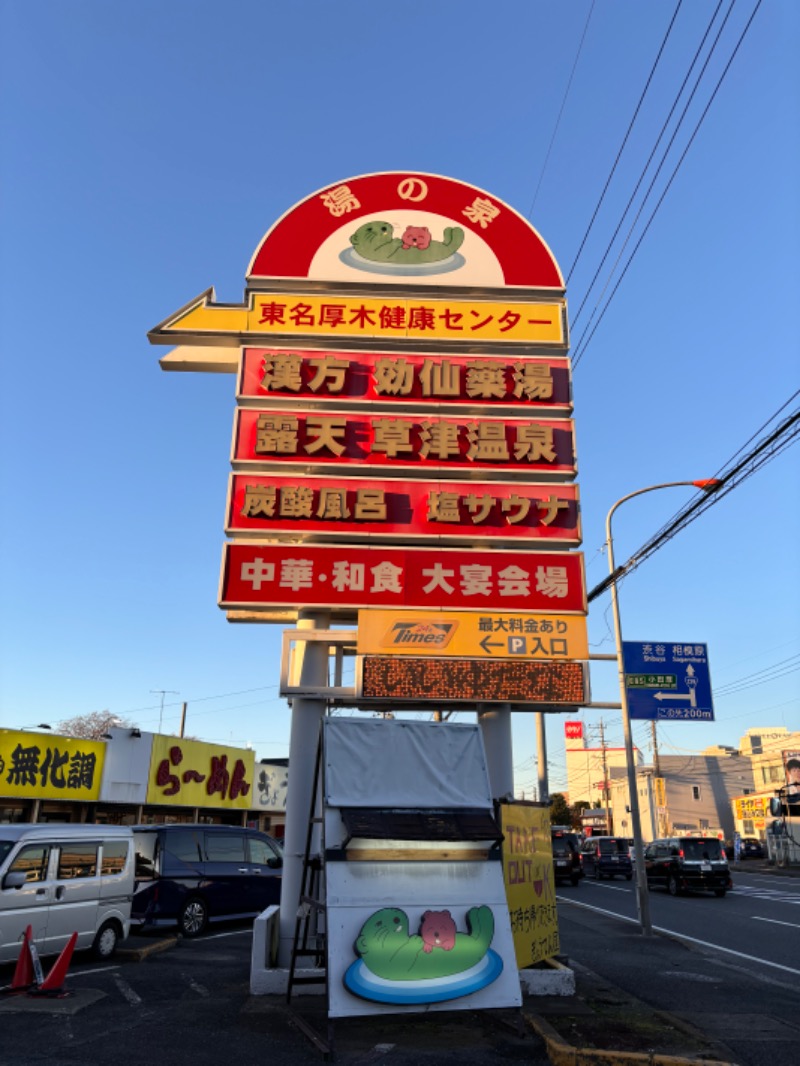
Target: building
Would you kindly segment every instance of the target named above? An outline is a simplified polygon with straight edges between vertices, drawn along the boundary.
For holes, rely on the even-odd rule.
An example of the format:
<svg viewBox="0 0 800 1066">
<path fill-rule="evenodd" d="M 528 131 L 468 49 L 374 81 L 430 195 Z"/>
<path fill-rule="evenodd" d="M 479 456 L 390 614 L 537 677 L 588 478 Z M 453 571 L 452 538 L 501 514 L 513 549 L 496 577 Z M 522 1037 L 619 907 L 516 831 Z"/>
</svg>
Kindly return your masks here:
<svg viewBox="0 0 800 1066">
<path fill-rule="evenodd" d="M 248 825 L 282 838 L 285 818 L 288 759 L 256 763 L 254 751 L 113 726 L 102 738 L 95 740 L 75 738 L 40 732 L 0 729 L 0 823 L 25 822 L 80 822 L 120 824 L 171 822 L 201 822 Z"/>
<path fill-rule="evenodd" d="M 626 753 L 624 748 L 610 747 L 602 744 L 596 747 L 585 747 L 586 730 L 582 721 L 566 721 L 565 726 L 565 749 L 568 791 L 570 802 L 577 803 L 587 800 L 591 807 L 605 810 L 609 802 L 607 794 L 609 782 L 615 771 L 626 769 Z M 641 753 L 635 747 L 634 755 L 637 766 L 642 762 Z"/>
<path fill-rule="evenodd" d="M 734 797 L 755 791 L 751 761 L 734 750 L 710 755 L 660 756 L 658 777 L 652 765 L 639 767 L 636 774 L 643 840 L 647 841 L 664 836 L 680 834 L 707 834 L 731 840 L 734 830 L 732 804 Z M 611 781 L 611 808 L 615 832 L 625 836 L 633 836 L 627 775 L 624 771 L 614 771 Z"/>
</svg>

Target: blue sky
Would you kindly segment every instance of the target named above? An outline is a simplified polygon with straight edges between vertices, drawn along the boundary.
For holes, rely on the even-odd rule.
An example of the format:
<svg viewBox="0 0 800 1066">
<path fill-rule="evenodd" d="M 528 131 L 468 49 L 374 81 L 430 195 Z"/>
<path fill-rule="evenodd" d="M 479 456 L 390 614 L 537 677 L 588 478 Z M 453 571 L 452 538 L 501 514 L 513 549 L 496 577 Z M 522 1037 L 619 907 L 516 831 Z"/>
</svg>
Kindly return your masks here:
<svg viewBox="0 0 800 1066">
<path fill-rule="evenodd" d="M 216 605 L 234 392 L 231 376 L 163 374 L 146 331 L 212 284 L 220 301 L 240 301 L 249 257 L 274 221 L 311 192 L 350 176 L 386 170 L 428 171 L 483 187 L 530 219 L 569 272 L 677 5 L 665 0 L 596 0 L 574 0 L 377 4 L 373 2 L 141 2 L 133 7 L 99 0 L 3 0 L 0 40 L 2 427 L 2 724 L 12 728 L 104 709 L 155 730 L 165 689 L 164 728 L 177 730 L 182 700 L 188 700 L 188 731 L 202 739 L 255 747 L 259 758 L 288 755 L 289 709 L 277 696 L 280 627 L 230 625 Z M 792 0 L 764 0 L 621 285 L 574 372 L 574 399 L 588 587 L 608 572 L 603 549 L 605 514 L 616 499 L 647 484 L 713 476 L 795 394 L 800 381 L 796 328 L 790 313 L 799 292 L 798 145 L 800 7 Z M 708 643 L 717 721 L 660 727 L 661 750 L 668 755 L 736 741 L 749 726 L 800 726 L 797 657 L 800 629 L 798 449 L 792 446 L 713 507 L 622 583 L 620 595 L 625 638 Z M 624 152 L 567 289 L 574 318 L 717 4 L 683 3 Z M 737 0 L 652 196 L 659 198 L 757 2 Z M 625 504 L 615 519 L 615 551 L 621 562 L 692 496 L 674 488 Z M 533 716 L 517 715 L 514 755 L 519 787 L 535 783 Z M 593 602 L 588 624 L 594 652 L 614 651 L 608 594 Z M 552 789 L 564 784 L 563 720 L 547 720 Z M 602 662 L 591 667 L 594 700 L 618 699 L 614 668 Z M 603 273 L 573 330 L 573 353 L 606 281 Z M 623 743 L 619 712 L 602 712 L 609 744 Z M 620 263 L 624 263 L 653 207 L 647 207 Z M 636 724 L 633 737 L 645 745 L 650 730 Z M 566 100 L 565 93 L 584 29 L 585 37 Z M 595 726 L 602 713 L 586 710 L 583 721 Z M 731 5 L 724 0 L 710 37 Z"/>
</svg>

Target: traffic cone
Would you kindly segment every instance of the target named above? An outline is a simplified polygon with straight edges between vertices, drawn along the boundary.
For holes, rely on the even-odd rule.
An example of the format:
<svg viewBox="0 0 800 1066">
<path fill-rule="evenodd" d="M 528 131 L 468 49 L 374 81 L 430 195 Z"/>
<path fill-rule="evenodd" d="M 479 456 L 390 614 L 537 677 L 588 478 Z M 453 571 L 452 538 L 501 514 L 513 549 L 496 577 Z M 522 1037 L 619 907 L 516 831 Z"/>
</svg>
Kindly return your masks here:
<svg viewBox="0 0 800 1066">
<path fill-rule="evenodd" d="M 36 989 L 31 990 L 29 994 L 34 995 L 40 994 L 53 996 L 66 995 L 64 984 L 71 959 L 78 936 L 78 932 L 74 932 L 45 979 Z"/>
<path fill-rule="evenodd" d="M 4 987 L 1 991 L 5 994 L 25 992 L 35 983 L 30 948 L 32 940 L 32 926 L 28 925 L 25 931 L 21 949 L 12 979 L 11 985 Z"/>
</svg>

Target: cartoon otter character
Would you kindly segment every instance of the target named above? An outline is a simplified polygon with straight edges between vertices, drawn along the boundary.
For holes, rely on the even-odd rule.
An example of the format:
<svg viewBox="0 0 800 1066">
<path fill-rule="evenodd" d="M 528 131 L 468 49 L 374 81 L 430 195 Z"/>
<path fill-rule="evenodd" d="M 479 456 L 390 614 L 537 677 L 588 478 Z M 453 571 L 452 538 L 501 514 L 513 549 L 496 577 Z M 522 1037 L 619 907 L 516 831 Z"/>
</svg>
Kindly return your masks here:
<svg viewBox="0 0 800 1066">
<path fill-rule="evenodd" d="M 402 239 L 402 248 L 405 250 L 411 247 L 416 247 L 422 249 L 428 248 L 431 242 L 431 235 L 430 230 L 426 227 L 409 225 L 403 234 Z"/>
<path fill-rule="evenodd" d="M 363 258 L 376 262 L 384 262 L 396 265 L 413 265 L 440 262 L 452 256 L 461 246 L 466 236 L 462 227 L 445 227 L 442 241 L 432 240 L 426 227 L 407 226 L 405 233 L 415 238 L 406 243 L 405 238 L 393 237 L 394 225 L 384 220 L 374 220 L 361 225 L 349 238 L 355 252 Z M 423 235 L 428 236 L 423 244 Z"/>
<path fill-rule="evenodd" d="M 420 934 L 424 943 L 423 951 L 427 954 L 431 953 L 436 946 L 450 952 L 454 948 L 456 941 L 456 924 L 448 910 L 436 912 L 427 910 L 423 915 L 420 930 Z"/>
<path fill-rule="evenodd" d="M 464 972 L 477 964 L 486 956 L 494 935 L 494 917 L 490 907 L 482 905 L 470 909 L 465 918 L 470 933 L 454 931 L 445 951 L 435 952 L 420 935 L 410 935 L 408 918 L 405 912 L 397 908 L 383 908 L 370 916 L 363 925 L 355 943 L 355 950 L 366 967 L 375 975 L 389 981 L 413 981 L 452 976 Z M 444 932 L 449 933 L 450 925 L 444 926 L 438 919 L 444 914 L 451 923 L 450 912 L 426 912 L 421 923 L 424 933 L 427 915 L 436 915 L 430 926 L 438 927 L 440 941 Z"/>
</svg>

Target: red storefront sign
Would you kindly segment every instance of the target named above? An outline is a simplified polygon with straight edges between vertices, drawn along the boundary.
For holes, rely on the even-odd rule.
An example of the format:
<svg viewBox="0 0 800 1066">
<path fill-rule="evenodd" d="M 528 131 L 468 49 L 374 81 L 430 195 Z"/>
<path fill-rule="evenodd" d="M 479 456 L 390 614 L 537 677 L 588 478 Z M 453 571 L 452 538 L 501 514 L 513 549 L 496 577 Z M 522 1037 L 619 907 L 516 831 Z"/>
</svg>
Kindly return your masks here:
<svg viewBox="0 0 800 1066">
<path fill-rule="evenodd" d="M 520 406 L 542 408 L 543 415 L 568 415 L 572 408 L 569 360 L 562 357 L 523 357 L 426 354 L 244 348 L 241 355 L 237 396 L 245 405 L 265 398 L 268 402 L 325 400 L 356 405 L 390 405 L 394 411 L 403 406 L 423 407 L 444 402 L 457 407 Z"/>
<path fill-rule="evenodd" d="M 432 467 L 439 473 L 452 470 L 451 476 L 470 475 L 471 471 L 494 472 L 569 480 L 576 474 L 572 422 L 507 418 L 429 417 L 408 412 L 403 416 L 350 414 L 340 411 L 239 409 L 236 413 L 232 449 L 233 466 L 266 469 L 281 465 L 374 467 L 406 473 L 413 470 L 425 476 Z"/>
<path fill-rule="evenodd" d="M 582 553 L 530 552 L 469 549 L 296 545 L 235 542 L 224 545 L 218 605 L 227 609 L 321 607 L 350 616 L 356 608 L 377 607 L 478 610 L 586 612 L 586 593 Z"/>
<path fill-rule="evenodd" d="M 582 739 L 583 735 L 583 725 L 581 721 L 567 721 L 565 724 L 565 737 L 568 739 Z"/>
<path fill-rule="evenodd" d="M 230 534 L 290 538 L 354 540 L 378 538 L 408 541 L 419 538 L 447 541 L 538 542 L 543 546 L 576 547 L 581 541 L 577 485 L 531 485 L 521 482 L 482 482 L 379 479 L 375 478 L 308 477 L 285 474 L 263 475 L 239 474 L 231 475 L 228 499 L 226 532 Z"/>
<path fill-rule="evenodd" d="M 248 279 L 259 277 L 315 278 L 348 277 L 336 271 L 338 258 L 320 261 L 320 251 L 339 231 L 349 234 L 364 223 L 402 213 L 396 236 L 398 245 L 405 226 L 434 225 L 434 235 L 438 238 L 442 218 L 466 231 L 469 243 L 481 244 L 487 270 L 494 259 L 494 269 L 479 278 L 486 285 L 491 275 L 498 275 L 494 283 L 563 291 L 564 282 L 552 252 L 527 220 L 508 205 L 483 190 L 448 177 L 416 172 L 390 172 L 355 176 L 317 191 L 294 206 L 266 234 L 254 255 L 248 271 Z M 453 277 L 454 284 L 477 284 L 479 279 L 465 280 L 458 270 Z M 404 279 L 387 271 L 376 275 L 382 282 Z M 411 278 L 423 284 L 430 275 L 426 270 Z"/>
</svg>

